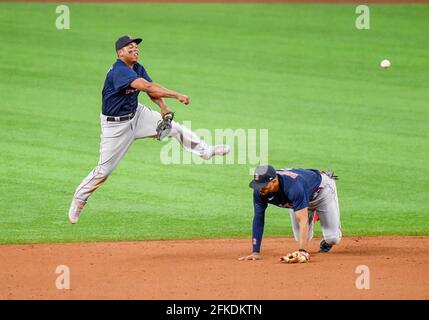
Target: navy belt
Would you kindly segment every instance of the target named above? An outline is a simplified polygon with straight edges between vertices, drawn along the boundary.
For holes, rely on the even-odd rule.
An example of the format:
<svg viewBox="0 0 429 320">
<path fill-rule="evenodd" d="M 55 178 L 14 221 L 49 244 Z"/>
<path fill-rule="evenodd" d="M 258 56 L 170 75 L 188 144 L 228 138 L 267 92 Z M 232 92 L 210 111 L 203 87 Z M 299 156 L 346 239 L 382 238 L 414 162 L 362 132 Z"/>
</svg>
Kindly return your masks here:
<svg viewBox="0 0 429 320">
<path fill-rule="evenodd" d="M 115 116 L 117 117 L 111 116 L 107 116 L 106 120 L 110 122 L 120 122 L 130 120 L 135 116 L 135 112 L 130 114 L 122 116 Z"/>
</svg>

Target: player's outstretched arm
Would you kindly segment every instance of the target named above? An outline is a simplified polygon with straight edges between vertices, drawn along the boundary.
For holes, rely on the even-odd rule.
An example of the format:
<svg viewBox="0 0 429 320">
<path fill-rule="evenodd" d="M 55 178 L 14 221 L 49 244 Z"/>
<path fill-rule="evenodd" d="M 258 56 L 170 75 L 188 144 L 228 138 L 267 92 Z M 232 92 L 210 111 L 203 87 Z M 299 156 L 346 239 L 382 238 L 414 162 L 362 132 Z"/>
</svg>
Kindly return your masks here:
<svg viewBox="0 0 429 320">
<path fill-rule="evenodd" d="M 309 224 L 308 209 L 307 207 L 300 210 L 294 212 L 297 221 L 299 226 L 299 249 L 302 249 L 307 250 L 308 244 Z"/>
<path fill-rule="evenodd" d="M 294 214 L 298 223 L 299 227 L 299 250 L 288 254 L 279 258 L 281 262 L 290 263 L 306 263 L 310 261 L 310 256 L 307 250 L 308 243 L 309 225 L 308 209 L 306 206 L 305 208 L 295 211 L 294 210 Z"/>
<path fill-rule="evenodd" d="M 164 115 L 172 112 L 168 107 L 163 98 L 156 98 L 150 95 L 152 94 L 148 93 L 147 94 L 152 101 L 159 106 L 161 110 L 161 114 Z"/>
<path fill-rule="evenodd" d="M 185 105 L 189 104 L 189 97 L 171 90 L 163 87 L 158 84 L 151 82 L 149 82 L 142 78 L 137 78 L 137 79 L 130 83 L 130 86 L 138 90 L 143 91 L 151 95 L 154 99 L 161 98 L 174 98 L 178 100 Z"/>
<path fill-rule="evenodd" d="M 264 230 L 265 218 L 265 212 L 267 205 L 265 202 L 262 202 L 258 194 L 255 191 L 254 198 L 254 214 L 252 232 L 252 254 L 244 256 L 239 258 L 240 261 L 247 260 L 258 260 L 262 259 L 259 253 L 260 251 L 263 234 Z"/>
</svg>

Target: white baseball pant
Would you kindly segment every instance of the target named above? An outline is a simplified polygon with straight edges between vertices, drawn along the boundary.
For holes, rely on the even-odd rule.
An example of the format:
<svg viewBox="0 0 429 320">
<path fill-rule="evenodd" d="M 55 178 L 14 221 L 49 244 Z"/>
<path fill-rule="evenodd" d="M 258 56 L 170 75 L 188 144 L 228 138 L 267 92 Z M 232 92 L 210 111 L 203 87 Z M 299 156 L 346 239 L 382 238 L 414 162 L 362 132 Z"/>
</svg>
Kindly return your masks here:
<svg viewBox="0 0 429 320">
<path fill-rule="evenodd" d="M 334 179 L 328 177 L 326 174 L 322 173 L 321 190 L 314 200 L 309 203 L 309 240 L 313 239 L 314 229 L 314 222 L 313 224 L 314 212 L 316 211 L 319 217 L 324 240 L 331 245 L 337 244 L 341 241 L 342 235 L 340 218 L 340 214 L 336 184 Z M 295 240 L 299 242 L 299 225 L 297 221 L 293 210 L 290 208 L 290 214 L 292 222 L 292 226 Z"/>
<path fill-rule="evenodd" d="M 101 129 L 100 155 L 98 165 L 94 168 L 77 188 L 74 194 L 73 198 L 81 201 L 85 204 L 88 199 L 91 195 L 108 177 L 117 166 L 133 142 L 137 139 L 156 136 L 156 128 L 158 123 L 162 118 L 160 113 L 149 108 L 149 107 L 139 104 L 133 119 L 120 122 L 111 122 L 106 120 L 108 116 L 100 115 Z M 172 129 L 169 136 L 176 138 L 186 150 L 200 156 L 211 152 L 213 147 L 208 145 L 203 141 L 192 131 L 176 122 L 172 120 Z"/>
</svg>

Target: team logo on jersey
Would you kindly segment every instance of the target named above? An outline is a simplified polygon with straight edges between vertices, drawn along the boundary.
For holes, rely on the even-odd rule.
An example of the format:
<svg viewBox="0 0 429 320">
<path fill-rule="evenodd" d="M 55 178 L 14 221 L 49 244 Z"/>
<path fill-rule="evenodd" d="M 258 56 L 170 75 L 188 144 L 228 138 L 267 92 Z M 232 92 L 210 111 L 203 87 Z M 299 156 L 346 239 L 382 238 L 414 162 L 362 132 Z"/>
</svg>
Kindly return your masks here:
<svg viewBox="0 0 429 320">
<path fill-rule="evenodd" d="M 298 174 L 288 170 L 281 169 L 276 172 L 281 175 L 291 177 L 289 178 L 295 179 L 299 176 Z"/>
<path fill-rule="evenodd" d="M 136 89 L 127 89 L 125 92 L 125 94 L 130 94 L 138 90 Z"/>
</svg>

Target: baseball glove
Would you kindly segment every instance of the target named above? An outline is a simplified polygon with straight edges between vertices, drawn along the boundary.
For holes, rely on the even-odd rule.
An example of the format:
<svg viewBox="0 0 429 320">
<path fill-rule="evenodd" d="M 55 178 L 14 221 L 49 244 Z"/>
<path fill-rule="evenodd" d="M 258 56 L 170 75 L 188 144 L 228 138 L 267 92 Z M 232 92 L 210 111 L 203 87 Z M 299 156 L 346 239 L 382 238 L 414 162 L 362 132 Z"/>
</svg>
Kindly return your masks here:
<svg viewBox="0 0 429 320">
<path fill-rule="evenodd" d="M 309 262 L 310 258 L 310 257 L 309 253 L 303 250 L 299 250 L 282 257 L 280 259 L 281 262 L 290 263 L 305 263 Z"/>
<path fill-rule="evenodd" d="M 174 112 L 170 112 L 172 113 L 167 113 L 162 116 L 162 120 L 159 121 L 156 130 L 157 134 L 156 138 L 160 141 L 167 137 L 171 131 L 172 127 L 172 121 L 174 117 Z"/>
</svg>

